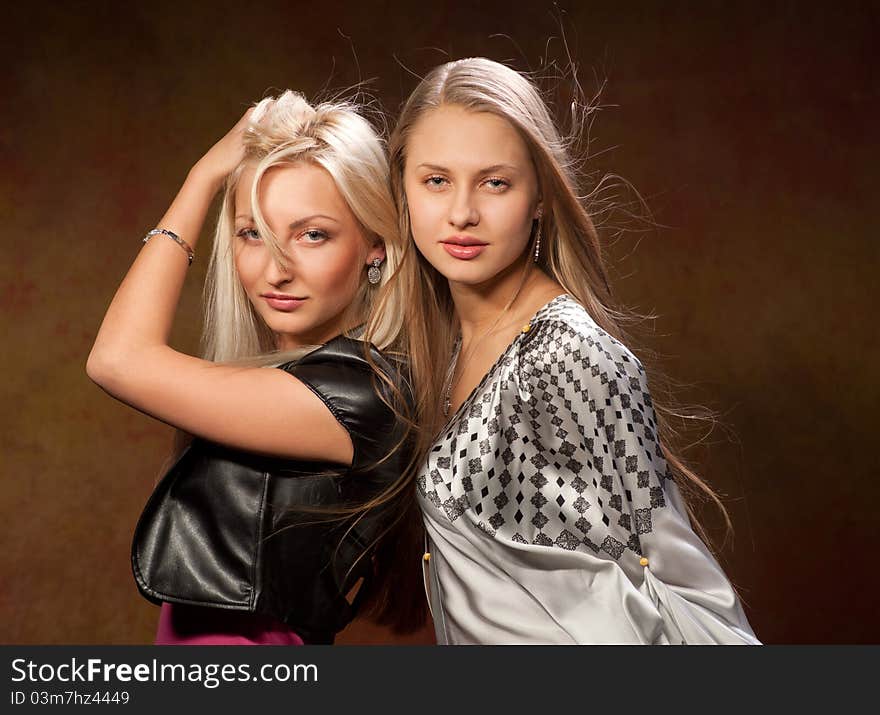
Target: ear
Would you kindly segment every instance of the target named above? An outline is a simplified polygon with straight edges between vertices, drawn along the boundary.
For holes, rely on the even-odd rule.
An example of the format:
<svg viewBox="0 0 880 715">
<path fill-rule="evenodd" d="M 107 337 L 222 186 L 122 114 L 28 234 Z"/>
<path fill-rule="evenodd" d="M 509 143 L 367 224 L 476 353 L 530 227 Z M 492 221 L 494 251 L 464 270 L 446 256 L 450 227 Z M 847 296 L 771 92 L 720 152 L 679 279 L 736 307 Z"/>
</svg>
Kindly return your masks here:
<svg viewBox="0 0 880 715">
<path fill-rule="evenodd" d="M 542 218 L 543 214 L 543 203 L 541 199 L 539 199 L 535 209 L 534 219 L 538 220 Z"/>
<path fill-rule="evenodd" d="M 366 265 L 370 265 L 377 257 L 380 261 L 384 261 L 386 257 L 386 251 L 384 242 L 380 240 L 377 240 L 368 253 L 366 259 Z"/>
</svg>

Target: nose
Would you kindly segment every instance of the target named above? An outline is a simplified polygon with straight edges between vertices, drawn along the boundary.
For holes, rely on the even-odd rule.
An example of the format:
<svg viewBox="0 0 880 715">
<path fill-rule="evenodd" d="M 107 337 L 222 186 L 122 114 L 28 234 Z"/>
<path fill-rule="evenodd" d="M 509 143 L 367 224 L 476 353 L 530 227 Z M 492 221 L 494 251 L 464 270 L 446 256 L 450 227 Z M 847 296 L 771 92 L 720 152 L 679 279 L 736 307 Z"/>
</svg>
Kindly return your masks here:
<svg viewBox="0 0 880 715">
<path fill-rule="evenodd" d="M 280 286 L 291 281 L 293 277 L 292 266 L 292 262 L 290 258 L 277 259 L 267 251 L 267 264 L 265 270 L 265 278 L 268 283 L 276 287 Z"/>
<path fill-rule="evenodd" d="M 460 189 L 455 192 L 450 207 L 448 220 L 451 225 L 459 229 L 479 224 L 479 213 L 473 199 L 471 192 L 466 189 Z"/>
</svg>

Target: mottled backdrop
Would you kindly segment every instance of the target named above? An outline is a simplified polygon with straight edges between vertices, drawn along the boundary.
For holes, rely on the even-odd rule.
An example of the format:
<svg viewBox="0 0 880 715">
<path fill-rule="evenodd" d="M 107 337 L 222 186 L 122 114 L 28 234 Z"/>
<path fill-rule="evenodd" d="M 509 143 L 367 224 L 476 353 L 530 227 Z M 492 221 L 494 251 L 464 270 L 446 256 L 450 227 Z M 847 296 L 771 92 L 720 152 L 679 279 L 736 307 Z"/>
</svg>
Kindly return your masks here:
<svg viewBox="0 0 880 715">
<path fill-rule="evenodd" d="M 562 30 L 588 94 L 608 80 L 593 124 L 590 168 L 623 176 L 646 198 L 655 226 L 629 221 L 630 231 L 613 238 L 613 224 L 605 231 L 618 294 L 626 304 L 658 318 L 642 325 L 638 347 L 657 351 L 683 402 L 705 405 L 721 413 L 723 425 L 688 453 L 695 466 L 727 497 L 736 532 L 721 555 L 760 638 L 771 643 L 878 642 L 876 543 L 879 488 L 873 442 L 878 398 L 877 281 L 877 4 L 848 2 L 817 10 L 803 3 L 482 2 L 285 2 L 268 3 L 179 3 L 30 2 L 6 7 L 0 37 L 2 77 L 0 314 L 3 327 L 0 643 L 149 643 L 159 611 L 138 595 L 129 568 L 130 535 L 169 445 L 170 429 L 109 398 L 85 376 L 84 363 L 104 310 L 140 245 L 140 238 L 160 217 L 192 163 L 267 89 L 293 87 L 311 96 L 324 87 L 341 88 L 366 78 L 391 114 L 426 69 L 446 59 L 478 54 L 512 62 L 520 69 L 539 69 L 545 56 L 563 59 Z M 199 328 L 205 252 L 190 272 L 173 337 L 174 347 L 195 352 Z M 357 621 L 340 642 L 389 642 L 389 634 Z M 431 642 L 428 629 L 406 642 Z"/>
</svg>

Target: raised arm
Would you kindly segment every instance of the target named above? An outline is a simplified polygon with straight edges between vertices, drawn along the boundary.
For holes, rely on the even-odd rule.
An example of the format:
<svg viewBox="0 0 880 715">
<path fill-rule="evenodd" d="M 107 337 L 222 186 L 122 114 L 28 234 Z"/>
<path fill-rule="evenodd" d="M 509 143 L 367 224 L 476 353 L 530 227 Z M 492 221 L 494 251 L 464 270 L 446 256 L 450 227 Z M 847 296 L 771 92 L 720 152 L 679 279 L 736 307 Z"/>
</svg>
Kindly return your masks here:
<svg viewBox="0 0 880 715">
<path fill-rule="evenodd" d="M 281 370 L 224 366 L 178 352 L 167 343 L 188 267 L 187 253 L 171 239 L 158 234 L 143 246 L 116 293 L 105 316 L 85 367 L 90 378 L 115 398 L 166 423 L 200 436 L 232 447 L 284 457 L 324 460 L 350 465 L 353 452 L 351 437 L 316 394 L 293 376 Z M 195 164 L 158 227 L 173 231 L 195 249 L 210 203 L 226 177 L 243 158 L 242 136 L 253 110 L 248 110 L 234 127 Z"/>
</svg>

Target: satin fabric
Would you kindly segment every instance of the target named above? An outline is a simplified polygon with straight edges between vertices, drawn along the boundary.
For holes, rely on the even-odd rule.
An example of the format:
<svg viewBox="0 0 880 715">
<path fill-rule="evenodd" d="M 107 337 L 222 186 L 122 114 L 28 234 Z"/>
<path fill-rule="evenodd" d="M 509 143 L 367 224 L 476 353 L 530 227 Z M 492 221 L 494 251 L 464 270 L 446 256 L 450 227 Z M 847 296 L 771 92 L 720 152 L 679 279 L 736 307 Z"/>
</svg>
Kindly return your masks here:
<svg viewBox="0 0 880 715">
<path fill-rule="evenodd" d="M 540 309 L 464 402 L 433 447 L 417 482 L 428 537 L 430 597 L 438 644 L 758 644 L 734 590 L 718 563 L 692 529 L 680 494 L 661 452 L 646 375 L 637 358 L 621 343 L 603 331 L 571 296 L 562 294 Z"/>
</svg>

